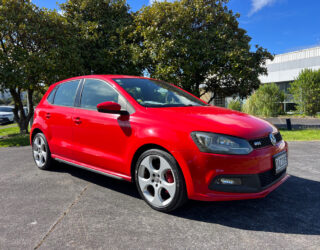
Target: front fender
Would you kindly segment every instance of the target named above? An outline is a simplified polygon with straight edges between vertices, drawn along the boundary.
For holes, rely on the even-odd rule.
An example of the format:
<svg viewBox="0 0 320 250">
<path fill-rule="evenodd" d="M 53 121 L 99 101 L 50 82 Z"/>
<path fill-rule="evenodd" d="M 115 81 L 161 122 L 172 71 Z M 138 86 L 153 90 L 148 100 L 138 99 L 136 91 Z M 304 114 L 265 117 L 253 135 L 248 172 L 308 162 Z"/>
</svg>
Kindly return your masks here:
<svg viewBox="0 0 320 250">
<path fill-rule="evenodd" d="M 185 161 L 180 149 L 187 139 L 182 137 L 187 136 L 173 130 L 164 128 L 148 128 L 146 129 L 141 129 L 139 132 L 139 137 L 134 145 L 128 153 L 127 159 L 130 164 L 127 165 L 127 173 L 131 175 L 131 171 L 132 163 L 135 154 L 138 150 L 147 145 L 156 145 L 166 150 L 175 158 L 179 165 L 185 179 L 186 186 L 188 194 L 188 196 L 192 196 L 194 192 L 194 188 L 189 168 L 187 162 Z"/>
</svg>

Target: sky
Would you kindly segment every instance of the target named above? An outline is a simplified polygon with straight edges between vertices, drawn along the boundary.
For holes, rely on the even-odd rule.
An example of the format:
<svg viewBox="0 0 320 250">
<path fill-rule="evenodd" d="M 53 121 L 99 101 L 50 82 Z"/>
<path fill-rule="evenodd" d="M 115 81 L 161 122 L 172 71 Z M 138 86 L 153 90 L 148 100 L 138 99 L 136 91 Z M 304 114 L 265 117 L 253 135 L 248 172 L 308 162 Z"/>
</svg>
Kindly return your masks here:
<svg viewBox="0 0 320 250">
<path fill-rule="evenodd" d="M 230 0 L 228 7 L 235 13 L 240 13 L 239 26 L 247 31 L 249 35 L 252 39 L 250 43 L 253 46 L 257 44 L 267 49 L 273 54 L 279 54 L 312 47 L 320 46 L 320 0 L 256 0 Z M 60 9 L 56 3 L 63 3 L 65 0 L 33 0 L 32 2 L 39 6 L 54 9 Z M 152 4 L 153 0 L 126 0 L 133 11 L 137 11 L 144 5 Z"/>
</svg>

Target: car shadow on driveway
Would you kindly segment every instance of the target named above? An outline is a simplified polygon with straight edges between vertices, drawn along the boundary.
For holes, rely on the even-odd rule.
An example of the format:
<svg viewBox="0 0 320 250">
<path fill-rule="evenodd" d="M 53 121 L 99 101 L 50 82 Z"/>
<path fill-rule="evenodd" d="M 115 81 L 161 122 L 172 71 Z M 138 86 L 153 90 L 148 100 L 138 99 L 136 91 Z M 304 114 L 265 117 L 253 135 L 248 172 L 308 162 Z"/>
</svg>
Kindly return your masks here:
<svg viewBox="0 0 320 250">
<path fill-rule="evenodd" d="M 320 235 L 320 182 L 310 180 L 294 176 L 291 176 L 285 183 L 266 197 L 262 199 L 236 201 L 218 202 L 210 202 L 190 201 L 181 208 L 171 213 L 171 215 L 191 220 L 218 224 L 239 229 L 280 233 L 293 234 Z M 63 164 L 59 164 L 53 171 L 57 172 L 68 173 L 74 176 L 95 184 L 136 198 L 141 199 L 134 184 L 127 182 L 114 179 Z"/>
<path fill-rule="evenodd" d="M 91 183 L 125 194 L 130 196 L 133 197 L 141 199 L 135 185 L 132 183 L 125 181 L 116 179 L 99 174 L 83 169 L 71 166 L 70 165 L 58 162 L 55 162 L 55 166 L 51 169 L 48 171 L 56 172 L 67 173 L 77 178 L 79 178 Z"/>
<path fill-rule="evenodd" d="M 210 223 L 215 223 L 230 227 L 248 230 L 271 232 L 293 234 L 320 235 L 320 182 L 309 180 L 294 176 L 291 176 L 288 180 L 277 189 L 271 193 L 266 197 L 261 199 L 223 202 L 207 202 L 191 201 L 183 208 L 173 213 L 174 215 L 185 218 Z"/>
</svg>

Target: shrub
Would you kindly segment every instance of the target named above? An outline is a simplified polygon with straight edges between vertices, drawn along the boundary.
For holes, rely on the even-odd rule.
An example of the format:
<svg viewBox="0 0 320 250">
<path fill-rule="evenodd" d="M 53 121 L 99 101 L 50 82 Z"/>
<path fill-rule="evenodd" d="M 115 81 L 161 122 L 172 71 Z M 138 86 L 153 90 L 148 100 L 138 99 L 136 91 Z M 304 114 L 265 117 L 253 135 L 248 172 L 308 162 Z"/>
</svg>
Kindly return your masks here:
<svg viewBox="0 0 320 250">
<path fill-rule="evenodd" d="M 259 89 L 252 94 L 247 100 L 243 107 L 243 111 L 250 114 L 268 117 L 273 116 L 277 116 L 282 113 L 282 107 L 281 103 L 285 100 L 285 95 L 283 91 L 281 91 L 277 85 L 273 83 L 267 84 L 260 85 Z"/>
<path fill-rule="evenodd" d="M 239 100 L 232 99 L 228 104 L 228 108 L 233 110 L 240 111 L 241 111 L 241 104 Z"/>
<path fill-rule="evenodd" d="M 298 110 L 302 113 L 309 115 L 315 116 L 318 111 L 320 111 L 320 69 L 318 70 L 305 69 L 301 71 L 298 77 L 291 85 L 290 92 L 293 96 L 294 100 L 298 105 Z"/>
</svg>

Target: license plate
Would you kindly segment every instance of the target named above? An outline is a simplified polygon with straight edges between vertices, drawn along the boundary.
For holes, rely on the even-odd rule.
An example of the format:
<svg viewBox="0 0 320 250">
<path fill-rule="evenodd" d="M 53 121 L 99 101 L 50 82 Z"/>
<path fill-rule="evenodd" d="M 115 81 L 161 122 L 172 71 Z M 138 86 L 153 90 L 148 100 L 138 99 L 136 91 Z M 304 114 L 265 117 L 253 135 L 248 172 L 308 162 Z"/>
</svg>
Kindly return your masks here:
<svg viewBox="0 0 320 250">
<path fill-rule="evenodd" d="M 286 168 L 288 164 L 287 156 L 287 152 L 283 152 L 279 154 L 274 156 L 274 162 L 275 174 L 277 174 L 281 172 L 286 169 Z"/>
</svg>

